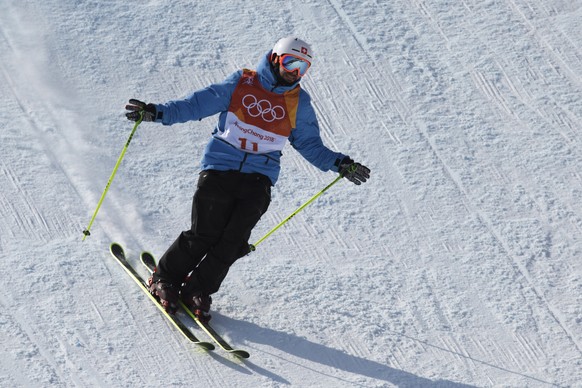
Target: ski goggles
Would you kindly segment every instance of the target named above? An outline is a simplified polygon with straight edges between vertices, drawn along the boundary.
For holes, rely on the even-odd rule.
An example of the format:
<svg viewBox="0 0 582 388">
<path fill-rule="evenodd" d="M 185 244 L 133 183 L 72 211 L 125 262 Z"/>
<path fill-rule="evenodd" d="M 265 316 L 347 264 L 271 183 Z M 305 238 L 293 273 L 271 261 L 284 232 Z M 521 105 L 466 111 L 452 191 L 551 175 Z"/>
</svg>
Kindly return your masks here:
<svg viewBox="0 0 582 388">
<path fill-rule="evenodd" d="M 283 54 L 280 58 L 281 65 L 286 72 L 297 72 L 300 76 L 304 76 L 311 65 L 310 62 L 302 58 L 296 56 L 292 54 Z"/>
</svg>

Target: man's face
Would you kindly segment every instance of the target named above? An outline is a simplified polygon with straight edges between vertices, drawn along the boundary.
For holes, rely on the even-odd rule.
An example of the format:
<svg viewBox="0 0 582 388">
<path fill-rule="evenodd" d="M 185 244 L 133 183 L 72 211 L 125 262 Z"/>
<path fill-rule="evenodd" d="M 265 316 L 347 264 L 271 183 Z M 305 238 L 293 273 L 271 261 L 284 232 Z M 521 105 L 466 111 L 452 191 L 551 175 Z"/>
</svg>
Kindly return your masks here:
<svg viewBox="0 0 582 388">
<path fill-rule="evenodd" d="M 290 84 L 292 84 L 299 80 L 301 78 L 299 75 L 298 71 L 290 72 L 286 71 L 282 66 L 283 65 L 279 64 L 278 68 L 281 78 L 286 82 Z"/>
</svg>

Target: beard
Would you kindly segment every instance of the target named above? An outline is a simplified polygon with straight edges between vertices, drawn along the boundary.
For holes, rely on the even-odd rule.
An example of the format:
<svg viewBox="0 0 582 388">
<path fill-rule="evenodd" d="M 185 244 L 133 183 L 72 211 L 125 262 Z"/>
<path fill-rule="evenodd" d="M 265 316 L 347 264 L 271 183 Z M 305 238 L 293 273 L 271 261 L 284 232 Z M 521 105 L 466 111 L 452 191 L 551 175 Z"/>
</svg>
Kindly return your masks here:
<svg viewBox="0 0 582 388">
<path fill-rule="evenodd" d="M 281 74 L 282 70 L 280 70 L 279 65 L 271 62 L 271 70 L 275 78 L 277 85 L 287 86 L 291 86 L 297 83 L 300 79 L 301 78 L 297 78 L 291 81 L 284 78 Z"/>
</svg>

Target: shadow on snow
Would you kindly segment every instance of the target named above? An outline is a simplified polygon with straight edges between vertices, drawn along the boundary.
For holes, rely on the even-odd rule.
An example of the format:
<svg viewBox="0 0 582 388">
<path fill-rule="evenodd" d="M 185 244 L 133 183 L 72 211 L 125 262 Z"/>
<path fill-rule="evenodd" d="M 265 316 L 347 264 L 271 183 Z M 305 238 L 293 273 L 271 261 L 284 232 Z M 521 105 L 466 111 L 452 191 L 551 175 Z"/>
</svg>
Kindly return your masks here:
<svg viewBox="0 0 582 388">
<path fill-rule="evenodd" d="M 448 387 L 457 388 L 474 386 L 443 380 L 435 381 L 393 368 L 378 362 L 349 354 L 344 351 L 328 347 L 291 334 L 261 327 L 253 323 L 234 319 L 214 312 L 214 321 L 218 324 L 223 324 L 227 327 L 234 328 L 241 333 L 240 337 L 251 343 L 265 344 L 279 349 L 288 354 L 316 363 L 374 379 L 382 380 L 401 387 Z M 281 383 L 290 384 L 285 379 L 263 369 L 246 360 L 245 364 L 256 372 Z M 306 366 L 302 366 L 334 379 L 345 381 L 339 377 L 328 374 Z M 348 382 L 352 384 L 358 384 L 353 381 Z M 273 357 L 280 357 L 271 353 Z"/>
</svg>

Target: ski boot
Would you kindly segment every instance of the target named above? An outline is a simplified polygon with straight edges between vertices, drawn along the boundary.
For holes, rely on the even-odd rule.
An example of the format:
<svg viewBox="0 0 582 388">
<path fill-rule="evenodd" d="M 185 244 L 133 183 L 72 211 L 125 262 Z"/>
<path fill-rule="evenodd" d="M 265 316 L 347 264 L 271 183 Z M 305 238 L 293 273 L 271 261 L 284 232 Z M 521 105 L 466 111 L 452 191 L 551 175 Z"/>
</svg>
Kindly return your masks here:
<svg viewBox="0 0 582 388">
<path fill-rule="evenodd" d="M 150 293 L 159 301 L 162 306 L 167 312 L 171 314 L 175 314 L 178 309 L 179 297 L 179 292 L 177 288 L 171 283 L 160 279 L 154 280 L 154 276 L 151 276 L 148 280 L 148 288 Z"/>
<path fill-rule="evenodd" d="M 210 308 L 212 303 L 212 298 L 208 295 L 200 293 L 194 293 L 187 295 L 182 295 L 181 299 L 189 310 L 202 322 L 209 322 L 211 318 L 210 312 Z"/>
</svg>

